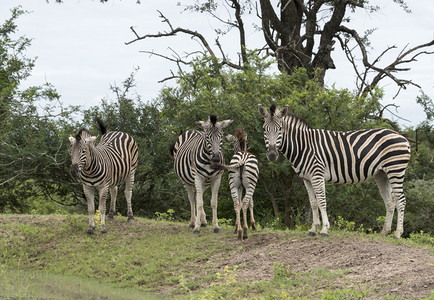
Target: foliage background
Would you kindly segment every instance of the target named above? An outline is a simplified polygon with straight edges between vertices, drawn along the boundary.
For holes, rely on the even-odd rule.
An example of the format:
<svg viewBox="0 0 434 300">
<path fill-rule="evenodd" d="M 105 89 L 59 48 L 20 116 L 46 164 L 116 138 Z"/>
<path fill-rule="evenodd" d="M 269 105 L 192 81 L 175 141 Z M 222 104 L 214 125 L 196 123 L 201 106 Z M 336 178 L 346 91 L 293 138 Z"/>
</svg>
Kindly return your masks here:
<svg viewBox="0 0 434 300">
<path fill-rule="evenodd" d="M 25 52 L 31 41 L 24 37 L 14 38 L 17 30 L 15 21 L 24 11 L 15 8 L 11 17 L 0 29 L 0 64 L 0 213 L 42 213 L 86 212 L 86 203 L 79 182 L 74 181 L 69 174 L 70 159 L 67 136 L 75 134 L 81 127 L 89 128 L 96 136 L 95 117 L 104 119 L 109 129 L 128 132 L 138 141 L 140 162 L 133 191 L 133 210 L 137 216 L 155 217 L 155 212 L 165 212 L 172 208 L 176 219 L 188 219 L 190 209 L 186 193 L 173 171 L 173 163 L 168 150 L 181 131 L 196 128 L 193 121 L 206 119 L 209 114 L 217 114 L 220 120 L 230 118 L 236 120 L 226 131 L 231 132 L 237 127 L 243 127 L 248 134 L 249 151 L 258 155 L 261 175 L 254 197 L 256 218 L 261 225 L 281 228 L 307 225 L 311 222 L 310 209 L 304 186 L 294 173 L 288 161 L 281 158 L 276 164 L 266 161 L 261 118 L 257 111 L 257 104 L 269 105 L 275 102 L 278 106 L 289 105 L 291 112 L 305 119 L 311 127 L 335 130 L 348 130 L 378 127 L 393 127 L 407 136 L 412 142 L 412 159 L 407 174 L 405 188 L 407 203 L 405 222 L 405 234 L 422 231 L 434 233 L 434 192 L 432 100 L 423 94 L 416 100 L 427 110 L 427 120 L 415 128 L 402 128 L 379 117 L 381 108 L 379 102 L 383 96 L 380 89 L 362 97 L 349 90 L 325 87 L 301 68 L 290 75 L 270 73 L 270 67 L 275 61 L 258 57 L 252 52 L 247 52 L 249 64 L 239 71 L 228 68 L 218 59 L 205 55 L 197 57 L 191 64 L 191 70 L 180 77 L 175 86 L 162 89 L 157 98 L 149 102 L 134 93 L 135 71 L 119 86 L 110 86 L 111 96 L 103 99 L 99 105 L 83 111 L 76 107 L 63 107 L 55 88 L 48 83 L 22 90 L 20 85 L 31 73 L 35 60 L 26 57 Z M 374 182 L 370 181 L 362 185 L 348 186 L 327 185 L 328 212 L 332 223 L 341 219 L 350 220 L 365 231 L 378 230 L 382 225 L 385 208 Z M 219 207 L 219 218 L 229 220 L 234 219 L 233 206 L 225 174 L 220 188 Z M 123 192 L 118 195 L 118 209 L 121 214 L 127 213 Z M 232 154 L 231 145 L 224 145 L 225 156 L 227 162 Z M 204 199 L 209 199 L 209 190 Z"/>
</svg>

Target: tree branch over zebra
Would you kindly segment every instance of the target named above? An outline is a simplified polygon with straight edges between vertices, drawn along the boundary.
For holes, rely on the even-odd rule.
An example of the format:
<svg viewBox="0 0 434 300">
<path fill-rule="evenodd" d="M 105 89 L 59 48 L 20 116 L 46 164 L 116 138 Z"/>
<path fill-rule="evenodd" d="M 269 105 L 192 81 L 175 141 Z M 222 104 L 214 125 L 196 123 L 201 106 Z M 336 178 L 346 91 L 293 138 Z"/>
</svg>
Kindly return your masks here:
<svg viewBox="0 0 434 300">
<path fill-rule="evenodd" d="M 70 154 L 71 152 L 72 165 L 70 171 L 72 176 L 76 178 L 79 176 L 83 184 L 83 189 L 87 200 L 89 219 L 89 223 L 88 234 L 93 234 L 95 227 L 94 212 L 95 214 L 94 194 L 97 189 L 99 193 L 99 207 L 101 222 L 102 232 L 106 233 L 105 218 L 107 193 L 110 191 L 111 199 L 110 211 L 107 217 L 111 220 L 116 212 L 116 201 L 118 190 L 118 185 L 125 181 L 125 195 L 127 203 L 128 222 L 134 222 L 131 202 L 133 182 L 138 162 L 138 148 L 134 139 L 126 133 L 114 131 L 112 132 L 106 132 L 106 128 L 101 120 L 97 120 L 102 136 L 98 145 L 94 145 L 97 137 L 92 135 L 87 129 L 81 129 L 77 134 L 75 138 L 71 136 L 69 138 L 71 145 Z"/>
<path fill-rule="evenodd" d="M 397 224 L 395 237 L 400 238 L 403 233 L 404 211 L 406 202 L 403 189 L 404 174 L 410 158 L 410 149 L 409 142 L 401 135 L 389 129 L 372 129 L 341 132 L 309 128 L 303 120 L 290 114 L 286 105 L 283 109 L 279 109 L 273 104 L 268 112 L 263 105 L 258 105 L 259 112 L 265 121 L 263 126 L 265 143 L 267 150 L 267 158 L 271 161 L 276 161 L 280 152 L 289 160 L 296 173 L 303 179 L 308 193 L 313 215 L 313 225 L 308 234 L 315 235 L 321 224 L 318 212 L 319 208 L 323 225 L 320 233 L 324 236 L 328 236 L 329 223 L 326 211 L 325 181 L 337 183 L 354 184 L 361 183 L 372 177 L 376 182 L 386 206 L 386 219 L 381 233 L 385 235 L 390 234 L 395 207 L 397 211 Z"/>
<path fill-rule="evenodd" d="M 215 169 L 211 167 L 224 161 L 222 152 L 221 151 L 223 132 L 222 130 L 231 124 L 234 120 L 226 120 L 218 122 L 216 115 L 210 115 L 207 121 L 197 121 L 196 125 L 201 126 L 204 131 L 190 130 L 180 135 L 177 140 L 171 148 L 171 153 L 174 159 L 174 169 L 176 174 L 182 181 L 187 192 L 191 207 L 191 219 L 190 226 L 195 234 L 200 233 L 200 226 L 207 226 L 206 215 L 203 206 L 203 192 L 211 185 L 211 192 L 212 222 L 215 234 L 220 232 L 217 217 L 217 205 L 218 191 L 221 181 L 221 177 L 224 171 Z"/>
<path fill-rule="evenodd" d="M 228 134 L 226 136 L 227 140 L 233 143 L 234 149 L 234 154 L 230 162 L 230 165 L 219 165 L 219 169 L 227 169 L 229 173 L 229 182 L 231 193 L 234 203 L 234 209 L 236 213 L 236 227 L 235 232 L 238 233 L 238 239 L 248 239 L 247 210 L 248 207 L 250 211 L 250 219 L 252 230 L 256 230 L 253 209 L 253 196 L 259 176 L 259 172 L 258 161 L 255 155 L 247 152 L 247 135 L 242 128 L 238 128 L 234 132 L 235 136 Z M 243 226 L 241 228 L 240 215 L 241 205 L 243 210 Z M 244 198 L 242 197 L 243 193 L 243 186 L 246 190 Z"/>
</svg>

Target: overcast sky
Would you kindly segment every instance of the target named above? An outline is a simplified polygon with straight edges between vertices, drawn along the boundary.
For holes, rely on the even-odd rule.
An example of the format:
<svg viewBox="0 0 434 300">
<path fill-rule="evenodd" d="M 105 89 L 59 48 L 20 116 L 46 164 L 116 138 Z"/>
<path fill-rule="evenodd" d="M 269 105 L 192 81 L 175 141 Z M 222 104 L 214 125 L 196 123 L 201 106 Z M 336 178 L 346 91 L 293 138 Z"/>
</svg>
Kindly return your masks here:
<svg viewBox="0 0 434 300">
<path fill-rule="evenodd" d="M 61 95 L 63 104 L 81 105 L 87 108 L 98 104 L 102 98 L 114 98 L 109 89 L 110 84 L 120 85 L 136 67 L 141 67 L 136 76 L 137 84 L 136 92 L 146 101 L 154 100 L 165 84 L 174 84 L 175 82 L 158 83 L 158 81 L 170 75 L 170 70 L 176 71 L 176 66 L 163 59 L 139 52 L 145 50 L 170 54 L 170 47 L 179 53 L 193 49 L 200 50 L 200 45 L 184 34 L 174 38 L 164 38 L 139 41 L 128 46 L 124 44 L 135 37 L 130 29 L 132 25 L 139 34 L 154 33 L 169 29 L 160 21 L 158 10 L 167 16 L 174 27 L 183 27 L 198 31 L 205 35 L 212 47 L 215 39 L 214 29 L 219 27 L 215 21 L 206 16 L 182 11 L 185 6 L 196 1 L 174 0 L 156 1 L 142 0 L 140 6 L 133 0 L 110 0 L 105 5 L 96 0 L 67 0 L 64 4 L 48 3 L 44 0 L 0 0 L 0 23 L 10 17 L 10 9 L 19 5 L 32 13 L 19 17 L 18 24 L 19 34 L 33 39 L 31 47 L 27 51 L 27 57 L 37 57 L 36 65 L 27 84 L 40 85 L 46 82 L 51 82 Z M 434 40 L 434 0 L 407 1 L 413 13 L 408 15 L 391 0 L 378 1 L 384 9 L 372 15 L 360 10 L 355 19 L 354 27 L 362 32 L 367 29 L 378 28 L 371 38 L 373 49 L 369 53 L 377 55 L 389 46 L 395 45 L 399 48 L 390 57 L 385 57 L 379 66 L 384 66 L 391 62 L 405 46 L 411 47 Z M 384 80 L 380 83 L 386 92 L 383 104 L 395 103 L 400 106 L 396 114 L 412 122 L 398 121 L 405 126 L 414 126 L 426 118 L 421 107 L 414 100 L 419 93 L 419 88 L 411 87 L 401 92 L 397 98 L 393 101 L 397 88 L 391 81 Z M 411 63 L 411 70 L 399 76 L 417 82 L 429 96 L 434 99 L 434 55 L 419 56 L 418 63 Z M 327 71 L 326 85 L 352 89 L 355 85 L 354 72 L 338 48 L 332 55 L 337 67 L 337 71 Z M 247 45 L 251 48 L 264 46 L 263 36 L 249 25 L 257 18 L 253 16 L 245 24 L 250 27 L 247 32 Z M 223 48 L 235 58 L 238 43 L 234 41 L 234 36 L 229 35 L 221 41 Z"/>
</svg>

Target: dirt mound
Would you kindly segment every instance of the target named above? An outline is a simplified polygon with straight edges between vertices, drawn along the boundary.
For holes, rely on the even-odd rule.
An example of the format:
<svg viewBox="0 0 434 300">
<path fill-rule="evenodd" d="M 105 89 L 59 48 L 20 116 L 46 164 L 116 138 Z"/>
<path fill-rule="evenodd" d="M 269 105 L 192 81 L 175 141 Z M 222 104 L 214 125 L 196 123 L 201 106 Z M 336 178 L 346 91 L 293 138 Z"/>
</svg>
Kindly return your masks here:
<svg viewBox="0 0 434 300">
<path fill-rule="evenodd" d="M 278 235 L 267 234 L 267 235 L 258 234 L 249 237 L 237 253 L 223 260 L 225 265 L 239 265 L 237 273 L 239 279 L 262 280 L 271 280 L 274 276 L 274 263 L 283 264 L 290 267 L 291 273 L 302 273 L 317 269 L 340 270 L 345 270 L 346 274 L 339 282 L 335 282 L 337 288 L 343 289 L 372 290 L 382 291 L 372 299 L 385 295 L 393 295 L 403 299 L 409 299 L 429 297 L 434 287 L 434 254 L 425 249 L 414 248 L 401 244 L 393 244 L 358 238 L 323 238 L 319 237 L 294 239 L 288 239 Z"/>
</svg>

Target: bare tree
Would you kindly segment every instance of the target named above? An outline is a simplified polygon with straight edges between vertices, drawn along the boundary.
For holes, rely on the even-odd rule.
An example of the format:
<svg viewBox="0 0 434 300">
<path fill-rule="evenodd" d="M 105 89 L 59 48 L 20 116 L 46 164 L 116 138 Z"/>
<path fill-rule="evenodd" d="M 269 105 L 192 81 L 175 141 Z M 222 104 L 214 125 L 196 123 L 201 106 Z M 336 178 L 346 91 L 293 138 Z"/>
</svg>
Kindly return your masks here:
<svg viewBox="0 0 434 300">
<path fill-rule="evenodd" d="M 239 36 L 239 61 L 235 63 L 227 58 L 219 42 L 219 35 L 215 40 L 215 46 L 208 42 L 202 34 L 195 30 L 178 27 L 173 27 L 169 20 L 160 12 L 160 16 L 170 29 L 156 34 L 149 34 L 141 35 L 131 28 L 136 37 L 126 44 L 145 39 L 172 36 L 182 33 L 197 39 L 202 45 L 205 52 L 214 57 L 219 58 L 220 63 L 236 69 L 243 69 L 249 62 L 246 42 L 244 18 L 248 14 L 255 13 L 262 24 L 258 27 L 262 30 L 265 42 L 265 46 L 260 50 L 264 55 L 275 56 L 280 72 L 292 73 L 295 68 L 302 67 L 306 68 L 312 78 L 316 78 L 323 83 L 327 70 L 336 68 L 331 54 L 335 51 L 337 40 L 354 69 L 357 79 L 357 87 L 359 91 L 359 96 L 366 95 L 383 79 L 387 77 L 394 81 L 398 87 L 398 92 L 410 85 L 418 86 L 416 82 L 400 77 L 402 72 L 410 69 L 409 65 L 420 55 L 433 53 L 434 40 L 408 48 L 402 49 L 395 59 L 381 67 L 379 65 L 380 57 L 398 47 L 394 46 L 385 49 L 379 57 L 372 58 L 368 57 L 367 45 L 369 40 L 351 28 L 351 14 L 364 10 L 370 13 L 378 11 L 380 7 L 370 5 L 367 0 L 282 0 L 278 1 L 264 0 L 202 0 L 198 0 L 195 4 L 185 8 L 189 10 L 208 14 L 220 21 L 223 25 L 238 30 Z M 152 52 L 144 51 L 159 55 L 180 64 L 189 64 L 174 51 L 174 55 L 170 57 Z M 223 7 L 232 14 L 229 19 L 223 19 L 216 12 Z M 392 0 L 408 13 L 411 13 L 404 0 Z M 177 77 L 172 72 L 172 76 L 165 79 Z M 359 54 L 362 64 L 358 64 Z"/>
</svg>

